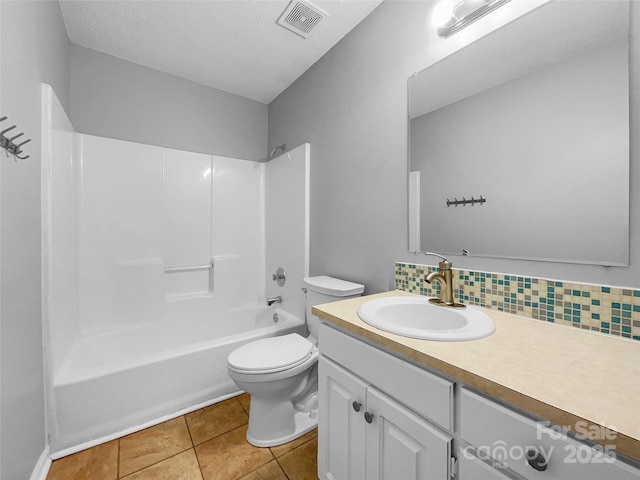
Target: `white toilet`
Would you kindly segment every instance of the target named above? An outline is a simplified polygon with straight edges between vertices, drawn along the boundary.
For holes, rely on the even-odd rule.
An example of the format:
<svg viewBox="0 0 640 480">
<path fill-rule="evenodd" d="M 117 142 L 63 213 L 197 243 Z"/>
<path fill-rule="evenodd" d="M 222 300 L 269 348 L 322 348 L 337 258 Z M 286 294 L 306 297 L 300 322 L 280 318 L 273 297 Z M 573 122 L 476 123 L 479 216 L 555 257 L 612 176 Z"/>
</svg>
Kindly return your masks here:
<svg viewBox="0 0 640 480">
<path fill-rule="evenodd" d="M 228 374 L 239 387 L 251 395 L 250 414 L 247 440 L 257 447 L 269 447 L 289 442 L 316 427 L 318 422 L 317 415 L 318 382 L 317 375 L 319 318 L 311 314 L 311 306 L 360 296 L 364 289 L 362 285 L 326 276 L 304 278 L 307 293 L 306 300 L 306 321 L 310 333 L 307 339 L 296 333 L 254 341 L 236 349 L 228 357 Z"/>
</svg>

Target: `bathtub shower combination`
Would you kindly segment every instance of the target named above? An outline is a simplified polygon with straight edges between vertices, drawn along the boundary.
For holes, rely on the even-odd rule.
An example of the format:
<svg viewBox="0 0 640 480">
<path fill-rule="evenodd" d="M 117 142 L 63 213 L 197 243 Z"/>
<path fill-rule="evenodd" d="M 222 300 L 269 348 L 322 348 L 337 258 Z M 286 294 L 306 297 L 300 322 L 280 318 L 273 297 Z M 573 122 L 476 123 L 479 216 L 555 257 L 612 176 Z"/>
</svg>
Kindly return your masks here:
<svg viewBox="0 0 640 480">
<path fill-rule="evenodd" d="M 238 393 L 238 388 L 227 374 L 227 357 L 235 348 L 257 339 L 291 333 L 305 334 L 303 280 L 308 274 L 308 143 L 266 163 L 188 152 L 75 133 L 51 89 L 43 85 L 43 280 L 48 426 L 54 458 Z M 270 277 L 280 265 L 288 277 L 282 288 Z M 268 296 L 282 296 L 282 303 L 267 307 Z"/>
</svg>

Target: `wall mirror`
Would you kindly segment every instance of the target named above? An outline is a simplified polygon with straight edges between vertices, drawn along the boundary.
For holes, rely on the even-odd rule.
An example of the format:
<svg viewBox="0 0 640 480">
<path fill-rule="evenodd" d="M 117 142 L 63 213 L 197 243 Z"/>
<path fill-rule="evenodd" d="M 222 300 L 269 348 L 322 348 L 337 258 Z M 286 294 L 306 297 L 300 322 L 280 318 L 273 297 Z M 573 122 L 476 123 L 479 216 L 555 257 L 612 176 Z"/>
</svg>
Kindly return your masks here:
<svg viewBox="0 0 640 480">
<path fill-rule="evenodd" d="M 478 256 L 620 266 L 629 264 L 629 1 L 550 1 L 409 78 L 409 250 Z"/>
</svg>

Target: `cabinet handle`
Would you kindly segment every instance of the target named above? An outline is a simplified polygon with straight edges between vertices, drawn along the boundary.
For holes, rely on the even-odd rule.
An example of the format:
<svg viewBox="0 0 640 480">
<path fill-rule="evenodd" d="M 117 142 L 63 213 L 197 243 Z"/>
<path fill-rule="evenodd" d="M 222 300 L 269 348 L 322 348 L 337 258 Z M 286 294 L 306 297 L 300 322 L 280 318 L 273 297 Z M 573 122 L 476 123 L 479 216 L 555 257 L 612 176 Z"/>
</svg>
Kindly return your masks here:
<svg viewBox="0 0 640 480">
<path fill-rule="evenodd" d="M 373 414 L 369 412 L 365 412 L 364 415 L 365 421 L 370 424 L 372 423 L 374 416 Z"/>
<path fill-rule="evenodd" d="M 548 466 L 548 462 L 542 454 L 535 448 L 529 448 L 526 453 L 526 459 L 529 465 L 536 470 L 541 472 L 546 470 Z"/>
<path fill-rule="evenodd" d="M 359 412 L 361 408 L 362 404 L 360 402 L 354 401 L 353 400 L 352 406 L 355 412 Z"/>
</svg>

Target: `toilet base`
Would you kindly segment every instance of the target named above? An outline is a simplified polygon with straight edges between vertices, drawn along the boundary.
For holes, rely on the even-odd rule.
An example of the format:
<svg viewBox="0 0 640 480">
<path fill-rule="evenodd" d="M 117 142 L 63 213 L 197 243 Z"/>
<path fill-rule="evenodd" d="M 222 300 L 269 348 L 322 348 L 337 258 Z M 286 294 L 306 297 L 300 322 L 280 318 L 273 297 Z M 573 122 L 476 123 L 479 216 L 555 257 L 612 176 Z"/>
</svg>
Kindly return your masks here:
<svg viewBox="0 0 640 480">
<path fill-rule="evenodd" d="M 308 413 L 302 412 L 295 413 L 295 428 L 293 432 L 285 435 L 267 439 L 263 438 L 255 438 L 248 430 L 246 437 L 249 443 L 257 447 L 271 447 L 284 444 L 288 442 L 292 441 L 317 427 L 318 423 L 317 412 L 317 408 L 314 412 L 313 419 Z"/>
<path fill-rule="evenodd" d="M 246 437 L 248 442 L 257 447 L 272 447 L 292 441 L 318 426 L 318 395 L 316 382 L 310 382 L 305 390 L 294 400 L 282 401 L 281 399 L 252 396 L 251 399 L 249 425 Z M 318 377 L 312 376 L 316 381 Z"/>
</svg>

